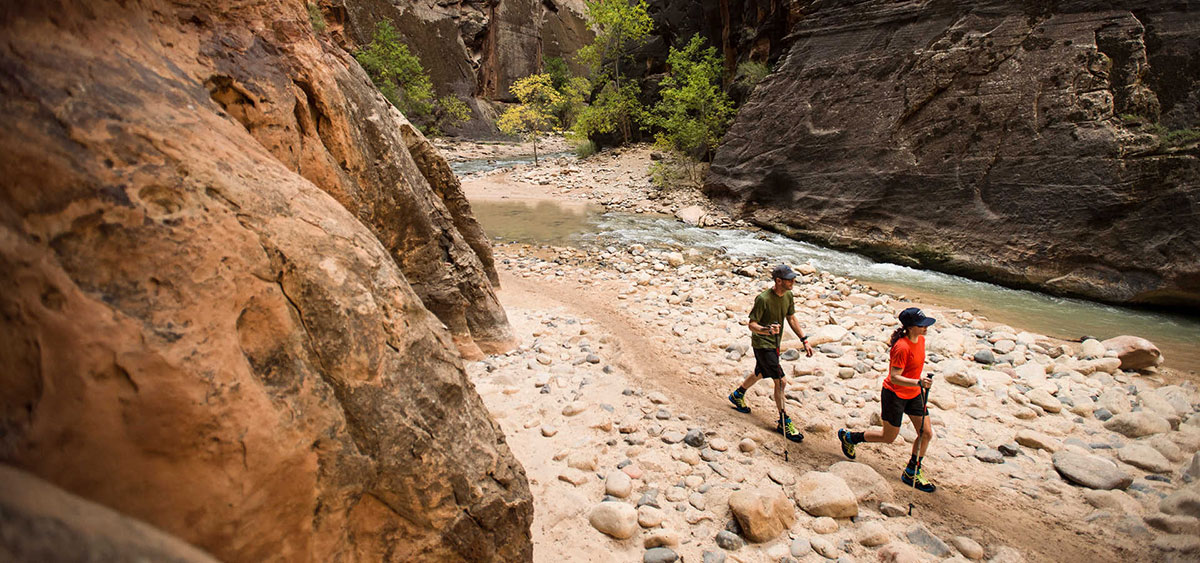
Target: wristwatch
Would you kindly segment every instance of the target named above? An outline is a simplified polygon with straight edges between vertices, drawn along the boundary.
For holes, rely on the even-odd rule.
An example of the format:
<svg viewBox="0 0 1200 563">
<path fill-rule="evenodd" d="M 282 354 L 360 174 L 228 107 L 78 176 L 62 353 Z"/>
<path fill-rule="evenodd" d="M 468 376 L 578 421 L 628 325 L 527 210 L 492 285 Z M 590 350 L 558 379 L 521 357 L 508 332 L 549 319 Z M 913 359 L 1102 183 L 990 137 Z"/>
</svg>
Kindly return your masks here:
<svg viewBox="0 0 1200 563">
<path fill-rule="evenodd" d="M 806 336 L 801 336 L 800 339 L 802 342 L 803 343 L 807 343 L 808 337 Z"/>
</svg>

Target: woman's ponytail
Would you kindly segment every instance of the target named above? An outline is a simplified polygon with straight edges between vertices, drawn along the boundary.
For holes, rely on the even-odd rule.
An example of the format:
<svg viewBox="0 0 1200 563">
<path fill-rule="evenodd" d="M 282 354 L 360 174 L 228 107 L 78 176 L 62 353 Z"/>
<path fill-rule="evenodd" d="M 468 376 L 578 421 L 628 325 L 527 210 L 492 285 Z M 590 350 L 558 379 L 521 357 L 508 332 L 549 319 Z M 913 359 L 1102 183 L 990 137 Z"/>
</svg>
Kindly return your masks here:
<svg viewBox="0 0 1200 563">
<path fill-rule="evenodd" d="M 889 347 L 893 347 L 900 339 L 906 336 L 907 332 L 907 327 L 901 326 L 895 330 L 892 334 L 890 338 Z"/>
</svg>

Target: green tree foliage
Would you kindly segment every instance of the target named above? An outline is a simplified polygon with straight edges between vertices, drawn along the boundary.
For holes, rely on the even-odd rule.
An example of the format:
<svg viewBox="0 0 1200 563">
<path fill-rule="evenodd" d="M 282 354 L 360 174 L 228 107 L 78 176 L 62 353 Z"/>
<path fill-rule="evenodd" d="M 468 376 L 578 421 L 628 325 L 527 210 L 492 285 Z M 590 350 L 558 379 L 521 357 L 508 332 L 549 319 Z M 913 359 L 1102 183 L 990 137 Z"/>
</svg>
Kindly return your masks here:
<svg viewBox="0 0 1200 563">
<path fill-rule="evenodd" d="M 639 101 L 640 89 L 633 81 L 626 80 L 622 71 L 622 62 L 628 67 L 629 52 L 643 43 L 654 24 L 648 14 L 646 0 L 638 0 L 632 4 L 627 0 L 591 0 L 586 3 L 586 21 L 597 33 L 594 41 L 578 50 L 578 59 L 590 68 L 592 85 L 601 87 L 600 93 L 591 105 L 581 111 L 575 124 L 575 132 L 581 136 L 618 131 L 626 143 L 630 140 L 634 126 L 638 125 L 645 112 Z"/>
<path fill-rule="evenodd" d="M 553 88 L 551 76 L 543 73 L 529 76 L 516 81 L 511 88 L 512 93 L 518 98 L 519 104 L 506 109 L 496 124 L 502 132 L 509 135 L 521 134 L 533 142 L 535 166 L 538 162 L 537 142 L 543 134 L 553 129 L 555 121 L 554 108 L 561 103 L 561 95 Z"/>
<path fill-rule="evenodd" d="M 553 88 L 561 93 L 571 78 L 572 74 L 565 60 L 560 57 L 547 57 L 543 59 L 543 72 L 551 77 L 551 81 Z"/>
<path fill-rule="evenodd" d="M 378 23 L 372 42 L 364 49 L 355 53 L 355 57 L 384 96 L 408 118 L 417 119 L 429 115 L 433 108 L 433 90 L 432 85 L 419 60 L 400 39 L 399 35 L 389 22 Z"/>
<path fill-rule="evenodd" d="M 689 155 L 702 155 L 707 159 L 722 137 L 734 112 L 732 102 L 720 87 L 721 63 L 714 47 L 704 47 L 704 39 L 697 34 L 693 36 L 683 49 L 670 48 L 668 59 L 668 73 L 661 82 L 660 101 L 653 107 L 651 122 L 660 129 L 656 136 L 656 142 L 664 148 Z"/>
<path fill-rule="evenodd" d="M 457 96 L 447 95 L 438 99 L 433 112 L 433 123 L 428 126 L 427 134 L 435 136 L 443 136 L 445 127 L 456 127 L 468 122 L 472 114 L 469 106 Z"/>
<path fill-rule="evenodd" d="M 768 75 L 770 71 L 769 67 L 764 63 L 753 61 L 745 61 L 738 65 L 735 75 L 735 81 L 743 83 L 751 90 Z"/>
</svg>

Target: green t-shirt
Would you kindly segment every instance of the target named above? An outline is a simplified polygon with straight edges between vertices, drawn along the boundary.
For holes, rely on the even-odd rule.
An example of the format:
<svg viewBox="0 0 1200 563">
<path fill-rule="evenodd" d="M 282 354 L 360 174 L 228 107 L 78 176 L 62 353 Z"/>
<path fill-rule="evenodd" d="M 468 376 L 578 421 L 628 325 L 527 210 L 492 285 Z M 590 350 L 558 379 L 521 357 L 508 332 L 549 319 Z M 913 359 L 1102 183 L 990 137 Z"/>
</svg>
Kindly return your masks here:
<svg viewBox="0 0 1200 563">
<path fill-rule="evenodd" d="M 795 313 L 793 293 L 787 290 L 782 296 L 776 295 L 772 289 L 768 288 L 756 297 L 751 311 L 748 318 L 762 326 L 766 326 L 777 323 L 781 325 L 779 335 L 761 335 L 752 333 L 752 348 L 774 349 L 778 348 L 782 340 L 786 317 Z"/>
</svg>

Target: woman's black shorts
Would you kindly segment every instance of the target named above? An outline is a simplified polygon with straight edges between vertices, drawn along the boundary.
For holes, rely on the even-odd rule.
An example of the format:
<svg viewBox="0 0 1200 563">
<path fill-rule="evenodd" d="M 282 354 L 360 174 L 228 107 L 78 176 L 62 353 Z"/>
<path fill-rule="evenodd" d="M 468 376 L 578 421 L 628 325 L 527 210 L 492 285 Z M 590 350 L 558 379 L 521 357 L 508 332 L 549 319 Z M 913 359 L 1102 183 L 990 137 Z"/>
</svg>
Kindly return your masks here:
<svg viewBox="0 0 1200 563">
<path fill-rule="evenodd" d="M 881 418 L 892 425 L 898 427 L 902 425 L 904 414 L 915 416 L 927 416 L 927 410 L 923 405 L 921 394 L 911 399 L 903 399 L 899 397 L 891 390 L 885 387 L 882 388 L 881 401 L 882 409 Z"/>
<path fill-rule="evenodd" d="M 776 379 L 780 379 L 784 377 L 784 372 L 779 361 L 779 353 L 777 349 L 771 349 L 753 348 L 756 362 L 754 373 L 765 378 Z"/>
</svg>

